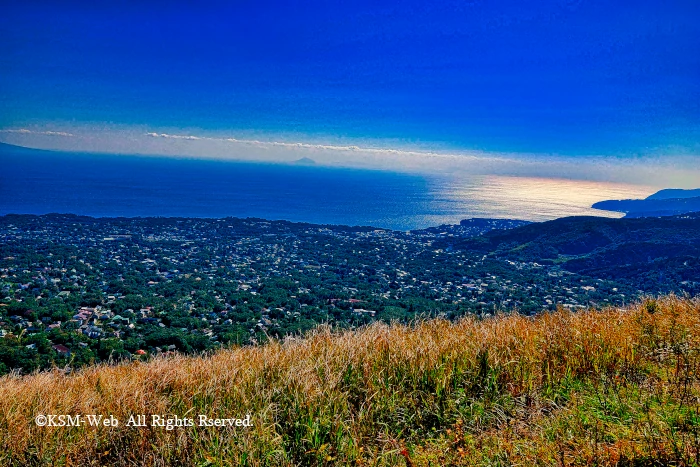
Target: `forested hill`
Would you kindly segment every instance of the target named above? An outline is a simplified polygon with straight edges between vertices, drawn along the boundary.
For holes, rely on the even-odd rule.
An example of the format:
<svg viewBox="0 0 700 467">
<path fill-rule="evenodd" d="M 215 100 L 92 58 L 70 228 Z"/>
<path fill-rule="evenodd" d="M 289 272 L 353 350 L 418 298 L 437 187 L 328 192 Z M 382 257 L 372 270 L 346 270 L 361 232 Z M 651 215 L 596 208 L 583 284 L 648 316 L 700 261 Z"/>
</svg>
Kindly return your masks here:
<svg viewBox="0 0 700 467">
<path fill-rule="evenodd" d="M 475 238 L 441 241 L 448 247 L 482 252 L 490 256 L 520 261 L 532 261 L 544 264 L 557 264 L 566 270 L 595 277 L 624 280 L 642 289 L 649 290 L 648 281 L 663 289 L 665 284 L 696 280 L 700 275 L 700 212 L 679 216 L 656 218 L 632 218 L 614 219 L 595 217 L 569 217 L 541 223 L 532 224 L 509 230 L 495 230 Z"/>
</svg>

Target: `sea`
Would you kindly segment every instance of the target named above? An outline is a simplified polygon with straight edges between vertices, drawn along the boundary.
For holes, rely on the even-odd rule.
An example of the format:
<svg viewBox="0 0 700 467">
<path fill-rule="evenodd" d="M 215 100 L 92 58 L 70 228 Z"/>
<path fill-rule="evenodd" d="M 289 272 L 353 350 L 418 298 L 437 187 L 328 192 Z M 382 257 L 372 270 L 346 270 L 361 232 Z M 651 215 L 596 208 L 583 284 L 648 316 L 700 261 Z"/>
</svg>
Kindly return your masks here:
<svg viewBox="0 0 700 467">
<path fill-rule="evenodd" d="M 0 215 L 12 213 L 23 214 L 69 213 L 99 217 L 249 217 L 321 224 L 358 225 L 399 230 L 417 229 L 444 224 L 456 224 L 462 219 L 477 217 L 518 219 L 540 221 L 575 215 L 618 217 L 622 214 L 592 209 L 591 204 L 599 200 L 642 197 L 649 194 L 648 188 L 621 184 L 562 179 L 486 175 L 414 174 L 386 171 L 299 165 L 204 160 L 158 157 L 34 151 L 6 147 L 0 151 Z"/>
</svg>

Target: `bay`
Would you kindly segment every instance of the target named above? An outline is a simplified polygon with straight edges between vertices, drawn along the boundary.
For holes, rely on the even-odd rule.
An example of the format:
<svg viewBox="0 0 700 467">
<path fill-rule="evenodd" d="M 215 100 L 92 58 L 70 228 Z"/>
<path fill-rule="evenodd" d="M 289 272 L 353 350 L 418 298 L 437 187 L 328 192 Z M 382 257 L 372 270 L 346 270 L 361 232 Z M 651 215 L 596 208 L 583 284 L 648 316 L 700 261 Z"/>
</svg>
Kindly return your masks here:
<svg viewBox="0 0 700 467">
<path fill-rule="evenodd" d="M 590 205 L 598 200 L 637 197 L 649 194 L 644 187 L 589 181 L 480 175 L 426 175 L 384 171 L 311 166 L 137 156 L 38 151 L 4 145 L 0 154 L 0 215 L 11 213 L 26 214 L 69 213 L 101 217 L 251 217 L 323 224 L 363 225 L 402 230 L 452 223 L 471 217 L 511 218 L 538 221 L 573 215 L 601 215 L 618 218 L 620 214 L 590 209 Z"/>
</svg>

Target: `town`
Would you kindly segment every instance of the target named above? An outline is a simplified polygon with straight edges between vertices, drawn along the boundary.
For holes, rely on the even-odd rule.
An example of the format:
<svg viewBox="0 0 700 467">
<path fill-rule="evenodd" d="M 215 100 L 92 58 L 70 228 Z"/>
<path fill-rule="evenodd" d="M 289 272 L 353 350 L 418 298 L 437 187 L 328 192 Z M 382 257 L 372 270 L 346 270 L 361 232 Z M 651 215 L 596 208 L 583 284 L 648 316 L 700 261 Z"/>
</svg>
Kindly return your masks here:
<svg viewBox="0 0 700 467">
<path fill-rule="evenodd" d="M 54 214 L 45 216 L 11 215 L 0 217 L 0 373 L 56 367 L 70 369 L 92 363 L 146 358 L 170 352 L 199 352 L 227 345 L 254 345 L 270 339 L 292 338 L 320 324 L 343 328 L 359 327 L 375 320 L 408 322 L 429 317 L 458 318 L 469 313 L 480 317 L 509 312 L 532 314 L 561 307 L 572 310 L 593 307 L 621 306 L 645 292 L 629 284 L 571 273 L 554 264 L 515 261 L 449 246 L 444 239 L 474 237 L 494 229 L 509 229 L 528 223 L 520 221 L 496 220 L 467 220 L 458 225 L 403 232 L 365 227 L 317 225 L 255 219 L 135 218 L 96 218 Z"/>
</svg>

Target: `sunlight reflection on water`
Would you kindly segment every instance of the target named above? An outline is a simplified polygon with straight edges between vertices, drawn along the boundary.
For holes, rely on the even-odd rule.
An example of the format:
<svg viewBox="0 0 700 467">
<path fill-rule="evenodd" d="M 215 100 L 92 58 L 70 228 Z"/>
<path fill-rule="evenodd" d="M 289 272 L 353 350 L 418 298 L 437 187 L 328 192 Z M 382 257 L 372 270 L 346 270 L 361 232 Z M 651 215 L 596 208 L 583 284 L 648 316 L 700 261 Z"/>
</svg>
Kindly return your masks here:
<svg viewBox="0 0 700 467">
<path fill-rule="evenodd" d="M 651 187 L 618 183 L 563 179 L 496 176 L 480 176 L 467 179 L 463 178 L 446 178 L 433 180 L 432 188 L 434 200 L 434 212 L 453 212 L 455 217 L 481 217 L 510 218 L 539 221 L 574 215 L 589 215 L 609 217 L 623 217 L 622 213 L 594 209 L 590 206 L 597 201 L 609 199 L 620 199 L 643 198 L 657 190 Z"/>
</svg>

